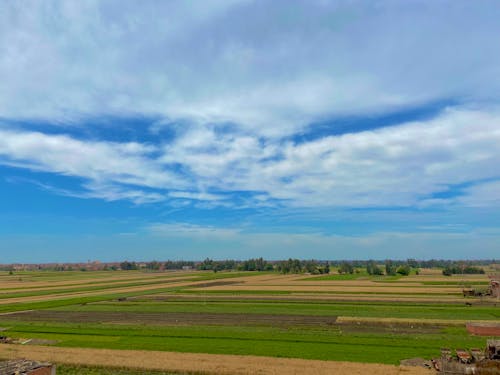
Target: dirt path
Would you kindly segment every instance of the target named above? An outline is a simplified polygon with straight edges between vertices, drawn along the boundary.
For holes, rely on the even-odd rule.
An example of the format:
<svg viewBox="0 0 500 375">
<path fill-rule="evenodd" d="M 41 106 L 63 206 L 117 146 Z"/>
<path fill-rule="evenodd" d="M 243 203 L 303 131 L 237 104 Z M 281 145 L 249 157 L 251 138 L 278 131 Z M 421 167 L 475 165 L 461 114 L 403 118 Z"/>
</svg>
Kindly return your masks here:
<svg viewBox="0 0 500 375">
<path fill-rule="evenodd" d="M 161 370 L 181 372 L 194 372 L 207 374 L 256 375 L 278 374 L 351 375 L 395 375 L 399 374 L 412 375 L 432 375 L 432 371 L 421 368 L 391 366 L 391 365 L 295 359 L 249 356 L 184 353 L 148 351 L 96 349 L 66 348 L 39 346 L 27 346 L 0 344 L 0 357 L 9 359 L 22 357 L 42 361 L 50 361 L 56 363 L 98 366 L 126 367 L 147 370 Z"/>
</svg>

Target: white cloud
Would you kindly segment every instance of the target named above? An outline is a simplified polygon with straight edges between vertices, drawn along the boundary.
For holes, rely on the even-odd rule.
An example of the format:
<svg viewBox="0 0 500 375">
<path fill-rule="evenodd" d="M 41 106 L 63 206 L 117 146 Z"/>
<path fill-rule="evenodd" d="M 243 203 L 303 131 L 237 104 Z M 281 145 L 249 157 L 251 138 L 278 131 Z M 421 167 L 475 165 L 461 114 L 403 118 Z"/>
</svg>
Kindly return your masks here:
<svg viewBox="0 0 500 375">
<path fill-rule="evenodd" d="M 148 226 L 146 230 L 157 236 L 170 237 L 181 237 L 195 240 L 198 239 L 204 240 L 205 239 L 220 239 L 225 240 L 235 238 L 241 232 L 237 229 L 225 228 L 221 228 L 210 226 L 204 226 L 185 223 L 176 223 L 172 224 L 160 223 L 156 223 Z"/>
<path fill-rule="evenodd" d="M 427 259 L 442 257 L 457 259 L 465 259 L 470 258 L 472 251 L 475 257 L 491 258 L 495 256 L 499 238 L 498 233 L 493 233 L 487 236 L 481 233 L 469 232 L 461 233 L 433 231 L 429 232 L 377 232 L 365 235 L 350 236 L 334 235 L 322 233 L 254 232 L 247 232 L 232 228 L 225 228 L 187 224 L 188 223 L 168 224 L 157 223 L 147 227 L 146 231 L 156 237 L 160 237 L 167 249 L 171 242 L 179 245 L 178 240 L 182 240 L 182 258 L 191 253 L 196 254 L 200 242 L 211 240 L 204 248 L 204 254 L 219 259 L 234 258 L 236 253 L 240 259 L 258 256 L 262 256 L 268 259 L 282 259 L 290 257 L 325 259 L 381 259 L 385 258 L 400 259 L 414 258 Z M 304 256 L 304 249 L 308 249 L 308 253 Z M 180 253 L 174 255 L 180 258 Z"/>
<path fill-rule="evenodd" d="M 432 196 L 452 185 L 499 177 L 500 113 L 484 104 L 500 97 L 500 56 L 497 52 L 500 8 L 496 3 L 442 2 L 402 4 L 391 2 L 298 2 L 290 4 L 244 1 L 163 2 L 106 1 L 64 2 L 48 1 L 3 2 L 0 7 L 0 119 L 45 119 L 52 123 L 82 122 L 87 116 L 140 114 L 158 116 L 158 121 L 150 130 L 158 137 L 156 146 L 137 143 L 80 140 L 74 137 L 0 127 L 0 164 L 81 178 L 83 192 L 64 192 L 78 196 L 110 200 L 128 199 L 138 203 L 166 201 L 175 206 L 194 200 L 200 205 L 266 206 L 280 200 L 282 204 L 305 207 L 340 206 L 425 206 L 452 202 L 459 205 L 497 204 L 495 184 L 465 189 L 466 196 L 452 200 Z M 465 105 L 446 111 L 435 119 L 370 131 L 322 138 L 298 144 L 286 140 L 325 118 L 347 115 L 373 115 L 447 99 L 483 104 L 475 110 Z M 162 139 L 162 128 L 175 123 L 176 137 L 172 140 Z M 230 194 L 241 196 L 236 204 Z"/>
<path fill-rule="evenodd" d="M 54 122 L 63 122 L 103 114 L 157 114 L 173 121 L 183 119 L 198 123 L 229 122 L 254 133 L 274 137 L 290 134 L 328 116 L 379 113 L 450 97 L 474 101 L 496 99 L 500 91 L 500 56 L 495 48 L 498 44 L 500 8 L 495 2 L 472 3 L 460 1 L 402 4 L 391 2 L 297 2 L 285 5 L 279 2 L 222 1 L 182 2 L 88 1 L 87 2 L 47 1 L 2 2 L 0 15 L 0 118 L 44 118 Z"/>
<path fill-rule="evenodd" d="M 176 191 L 168 193 L 169 197 L 176 198 L 181 198 L 192 200 L 216 201 L 218 201 L 224 199 L 224 197 L 220 195 L 213 194 L 207 193 L 197 193 L 181 191 Z"/>
<path fill-rule="evenodd" d="M 141 203 L 168 200 L 195 200 L 208 203 L 210 207 L 217 205 L 265 206 L 276 200 L 290 206 L 317 207 L 413 206 L 452 203 L 463 205 L 498 204 L 498 183 L 480 185 L 464 190 L 467 195 L 459 199 L 434 198 L 432 194 L 446 191 L 455 185 L 500 177 L 497 170 L 500 163 L 500 112 L 493 110 L 450 109 L 434 119 L 370 131 L 321 138 L 317 140 L 296 144 L 290 141 L 278 141 L 232 131 L 218 134 L 216 128 L 198 126 L 182 134 L 166 145 L 154 147 L 135 143 L 116 143 L 78 140 L 66 135 L 53 135 L 17 130 L 0 129 L 0 163 L 42 171 L 83 178 L 87 196 L 98 197 L 109 200 L 128 199 Z M 176 170 L 172 165 L 182 166 Z"/>
<path fill-rule="evenodd" d="M 259 141 L 255 136 L 232 134 L 216 135 L 214 131 L 207 128 L 186 133 L 168 146 L 162 159 L 166 162 L 181 162 L 193 175 L 197 185 L 203 188 L 229 192 L 236 191 L 263 192 L 268 199 L 286 200 L 289 205 L 306 206 L 407 206 L 450 202 L 431 198 L 432 194 L 448 190 L 450 186 L 476 180 L 499 177 L 497 167 L 500 163 L 500 113 L 496 111 L 457 109 L 449 109 L 435 119 L 405 124 L 388 128 L 338 136 L 330 136 L 303 143 L 264 141 Z"/>
<path fill-rule="evenodd" d="M 183 188 L 187 186 L 185 181 L 159 164 L 152 162 L 151 152 L 155 150 L 151 146 L 134 143 L 120 143 L 93 141 L 81 141 L 66 135 L 49 135 L 37 132 L 10 130 L 0 128 L 0 163 L 21 168 L 26 168 L 36 171 L 50 172 L 66 176 L 76 177 L 85 179 L 84 187 L 87 193 L 66 192 L 65 195 L 71 194 L 76 196 L 102 198 L 108 200 L 129 199 L 139 203 L 158 201 L 164 199 L 156 192 L 147 192 L 144 188 Z"/>
<path fill-rule="evenodd" d="M 480 183 L 469 187 L 464 191 L 465 195 L 460 197 L 457 199 L 459 203 L 466 206 L 479 207 L 496 207 L 500 206 L 500 181 L 492 181 L 490 182 Z"/>
</svg>

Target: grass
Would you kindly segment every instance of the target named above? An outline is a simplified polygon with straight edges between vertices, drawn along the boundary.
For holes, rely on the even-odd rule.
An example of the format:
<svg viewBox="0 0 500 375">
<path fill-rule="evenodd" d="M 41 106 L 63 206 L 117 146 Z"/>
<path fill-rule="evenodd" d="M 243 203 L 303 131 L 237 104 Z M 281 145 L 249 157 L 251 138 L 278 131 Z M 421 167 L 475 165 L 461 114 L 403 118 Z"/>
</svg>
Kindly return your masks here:
<svg viewBox="0 0 500 375">
<path fill-rule="evenodd" d="M 74 297 L 57 299 L 53 300 L 34 302 L 23 302 L 7 304 L 0 304 L 0 313 L 4 313 L 28 310 L 34 310 L 45 309 L 68 306 L 79 306 L 102 301 L 116 300 L 116 299 L 124 297 L 131 297 L 145 295 L 161 294 L 167 292 L 176 292 L 178 288 L 169 288 L 161 288 L 153 290 L 149 290 L 133 292 L 113 293 L 103 295 L 83 297 Z"/>
</svg>

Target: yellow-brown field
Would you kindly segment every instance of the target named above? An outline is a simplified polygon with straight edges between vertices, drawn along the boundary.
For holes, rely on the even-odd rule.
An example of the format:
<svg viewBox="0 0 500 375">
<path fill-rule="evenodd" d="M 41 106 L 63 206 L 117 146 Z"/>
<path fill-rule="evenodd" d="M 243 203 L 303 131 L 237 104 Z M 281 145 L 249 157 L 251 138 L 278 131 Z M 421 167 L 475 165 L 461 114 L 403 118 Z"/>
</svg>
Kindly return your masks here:
<svg viewBox="0 0 500 375">
<path fill-rule="evenodd" d="M 429 375 L 429 371 L 422 368 L 373 364 L 354 363 L 265 357 L 226 355 L 194 354 L 187 353 L 98 349 L 32 347 L 22 346 L 12 346 L 8 347 L 0 345 L 0 357 L 9 358 L 29 357 L 42 361 L 48 361 L 59 363 L 113 367 L 123 367 L 144 370 L 167 370 L 183 373 L 199 373 L 229 375 L 275 375 L 282 374 L 341 375 L 363 375 L 367 374 L 378 375 L 394 375 L 398 374 L 415 375 Z"/>
</svg>

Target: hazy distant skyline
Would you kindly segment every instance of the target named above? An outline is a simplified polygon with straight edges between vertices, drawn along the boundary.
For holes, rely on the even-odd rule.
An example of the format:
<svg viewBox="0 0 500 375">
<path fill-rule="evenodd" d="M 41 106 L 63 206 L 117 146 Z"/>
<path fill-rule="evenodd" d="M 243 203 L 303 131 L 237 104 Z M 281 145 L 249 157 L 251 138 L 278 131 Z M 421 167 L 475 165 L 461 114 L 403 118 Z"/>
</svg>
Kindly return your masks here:
<svg viewBox="0 0 500 375">
<path fill-rule="evenodd" d="M 292 257 L 329 259 L 410 258 L 498 258 L 500 245 L 500 3 L 493 1 L 470 2 L 466 1 L 227 1 L 2 1 L 0 9 L 0 263 L 85 261 L 89 259 L 116 260 L 235 258 L 263 257 L 273 259 Z"/>
</svg>

